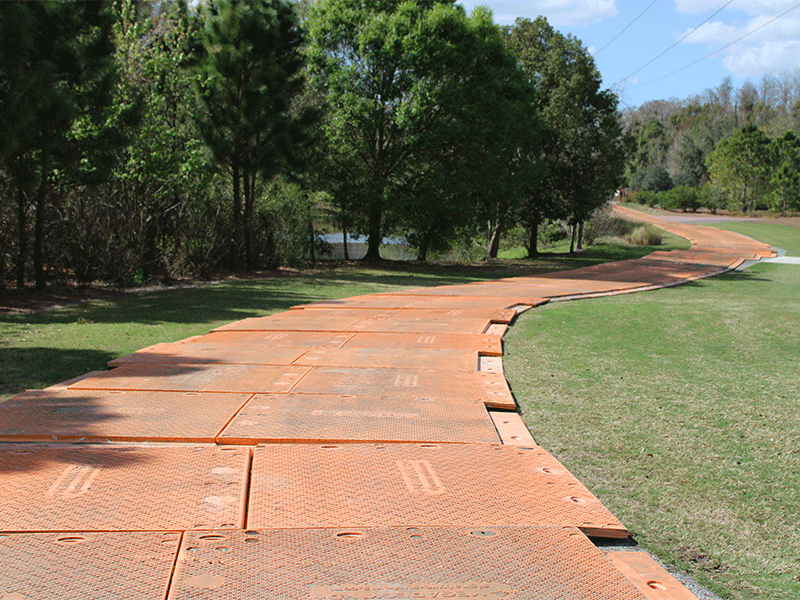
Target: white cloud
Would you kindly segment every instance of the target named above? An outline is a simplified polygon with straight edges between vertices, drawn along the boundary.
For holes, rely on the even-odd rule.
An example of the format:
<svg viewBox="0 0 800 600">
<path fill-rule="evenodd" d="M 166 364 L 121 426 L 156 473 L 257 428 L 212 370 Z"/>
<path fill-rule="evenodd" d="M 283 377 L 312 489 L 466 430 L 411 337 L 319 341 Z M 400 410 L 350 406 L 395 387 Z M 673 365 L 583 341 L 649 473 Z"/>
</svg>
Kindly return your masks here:
<svg viewBox="0 0 800 600">
<path fill-rule="evenodd" d="M 740 11 L 750 15 L 760 15 L 775 16 L 783 12 L 788 8 L 786 0 L 736 0 L 725 8 L 725 12 Z M 675 0 L 677 10 L 682 13 L 699 15 L 718 10 L 723 4 L 722 0 Z"/>
<path fill-rule="evenodd" d="M 766 74 L 773 74 L 797 70 L 800 66 L 800 40 L 792 40 L 790 41 L 767 41 L 759 45 L 751 46 L 740 46 L 733 49 L 723 60 L 723 65 L 734 77 L 760 77 Z"/>
<path fill-rule="evenodd" d="M 720 54 L 723 66 L 735 77 L 761 76 L 800 68 L 800 9 L 779 17 L 788 8 L 785 2 L 766 0 L 755 1 L 751 0 L 745 1 L 736 0 L 730 7 L 745 11 L 754 17 L 745 22 L 723 11 L 719 16 L 720 20 L 710 21 L 692 33 L 683 43 L 705 45 L 710 53 L 724 47 Z M 692 0 L 691 4 L 708 5 L 712 0 Z M 682 4 L 690 5 L 689 0 L 676 0 L 680 11 Z M 679 34 L 680 38 L 691 30 L 687 30 Z"/>
<path fill-rule="evenodd" d="M 523 3 L 518 0 L 463 0 L 459 2 L 470 12 L 477 5 L 488 6 L 493 12 L 495 22 L 502 24 L 512 24 L 517 17 L 533 19 L 539 16 L 545 16 L 550 24 L 556 27 L 565 27 L 579 25 L 589 25 L 614 16 L 618 13 L 614 0 L 531 0 Z"/>
</svg>

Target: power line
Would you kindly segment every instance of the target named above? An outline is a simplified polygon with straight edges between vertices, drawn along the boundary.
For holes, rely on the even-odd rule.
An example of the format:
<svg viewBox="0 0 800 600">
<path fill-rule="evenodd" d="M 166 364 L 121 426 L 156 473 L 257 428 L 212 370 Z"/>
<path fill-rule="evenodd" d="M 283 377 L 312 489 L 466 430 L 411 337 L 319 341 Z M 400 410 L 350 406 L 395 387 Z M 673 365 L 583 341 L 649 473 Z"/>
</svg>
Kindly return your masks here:
<svg viewBox="0 0 800 600">
<path fill-rule="evenodd" d="M 769 25 L 778 19 L 784 16 L 790 12 L 800 7 L 800 2 L 774 18 L 732 42 L 701 58 L 679 69 L 652 81 L 635 86 L 630 89 L 637 89 L 657 82 L 672 76 L 705 60 L 734 45 L 747 37 Z"/>
<path fill-rule="evenodd" d="M 691 30 L 679 40 L 645 64 L 627 76 L 618 81 L 615 85 L 618 85 L 628 79 L 648 66 L 679 44 L 705 24 L 718 14 L 734 1 L 730 0 L 699 25 Z"/>
<path fill-rule="evenodd" d="M 627 25 L 615 36 L 612 39 L 596 52 L 592 55 L 595 57 L 607 47 L 617 39 L 643 15 L 657 2 L 657 0 L 653 0 L 650 5 L 649 5 L 635 18 Z"/>
</svg>

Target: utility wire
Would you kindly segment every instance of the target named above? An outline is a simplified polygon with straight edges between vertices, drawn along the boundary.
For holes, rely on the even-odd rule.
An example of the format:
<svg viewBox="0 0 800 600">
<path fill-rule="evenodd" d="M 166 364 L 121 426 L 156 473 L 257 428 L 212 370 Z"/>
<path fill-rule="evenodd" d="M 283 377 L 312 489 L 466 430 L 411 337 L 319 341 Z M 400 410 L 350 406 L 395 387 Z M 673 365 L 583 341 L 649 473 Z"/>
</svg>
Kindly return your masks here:
<svg viewBox="0 0 800 600">
<path fill-rule="evenodd" d="M 701 58 L 696 61 L 685 66 L 679 69 L 652 81 L 635 86 L 630 89 L 637 89 L 657 82 L 676 74 L 701 62 L 713 56 L 746 38 L 747 37 L 769 25 L 778 19 L 784 16 L 790 12 L 800 7 L 800 3 L 798 3 L 774 18 L 732 42 Z"/>
<path fill-rule="evenodd" d="M 619 85 L 620 84 L 645 68 L 679 44 L 705 24 L 718 14 L 734 1 L 730 0 L 699 25 L 691 30 L 679 40 L 645 64 L 627 76 L 618 81 L 615 85 Z"/>
<path fill-rule="evenodd" d="M 652 0 L 654 1 L 649 5 L 635 18 L 607 43 L 601 48 L 591 56 L 595 57 L 607 47 L 617 39 L 629 28 L 642 16 L 658 1 L 656 0 Z"/>
</svg>

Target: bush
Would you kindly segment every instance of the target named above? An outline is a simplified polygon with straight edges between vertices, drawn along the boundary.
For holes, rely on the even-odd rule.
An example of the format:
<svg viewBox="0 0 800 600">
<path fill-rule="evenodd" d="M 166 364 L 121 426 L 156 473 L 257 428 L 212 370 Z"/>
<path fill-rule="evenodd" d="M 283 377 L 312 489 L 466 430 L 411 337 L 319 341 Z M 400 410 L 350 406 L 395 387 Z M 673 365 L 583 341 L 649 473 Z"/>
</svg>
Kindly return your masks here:
<svg viewBox="0 0 800 600">
<path fill-rule="evenodd" d="M 648 165 L 640 169 L 634 176 L 631 181 L 631 189 L 638 190 L 657 192 L 670 190 L 673 186 L 672 179 L 664 167 L 660 165 Z"/>
<path fill-rule="evenodd" d="M 688 210 L 695 212 L 701 207 L 700 196 L 700 191 L 697 187 L 679 186 L 661 194 L 660 203 L 661 207 L 668 210 L 680 210 L 684 212 Z"/>
<path fill-rule="evenodd" d="M 633 222 L 613 216 L 609 208 L 599 209 L 593 213 L 584 231 L 584 238 L 587 244 L 592 244 L 596 239 L 604 237 L 613 237 L 624 238 L 631 233 L 635 226 Z"/>
<path fill-rule="evenodd" d="M 627 241 L 633 245 L 644 246 L 658 246 L 662 244 L 662 235 L 661 230 L 649 224 L 648 225 L 638 226 L 627 236 Z"/>
<path fill-rule="evenodd" d="M 565 225 L 559 221 L 555 221 L 540 229 L 538 236 L 538 239 L 541 244 L 545 246 L 552 246 L 568 238 L 569 234 Z"/>
<path fill-rule="evenodd" d="M 634 200 L 639 204 L 654 207 L 658 204 L 659 194 L 651 191 L 640 190 L 634 193 Z"/>
</svg>

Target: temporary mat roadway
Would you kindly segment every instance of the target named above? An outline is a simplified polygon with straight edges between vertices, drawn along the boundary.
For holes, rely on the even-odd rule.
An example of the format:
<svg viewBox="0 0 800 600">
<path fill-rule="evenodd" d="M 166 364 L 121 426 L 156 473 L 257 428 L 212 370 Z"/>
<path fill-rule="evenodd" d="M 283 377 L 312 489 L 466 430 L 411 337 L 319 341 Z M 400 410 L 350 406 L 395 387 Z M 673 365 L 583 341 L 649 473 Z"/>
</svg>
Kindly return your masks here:
<svg viewBox="0 0 800 600">
<path fill-rule="evenodd" d="M 110 362 L 111 371 L 91 373 L 43 390 L 24 392 L 0 407 L 0 600 L 136 599 L 253 599 L 368 600 L 467 598 L 483 599 L 683 599 L 695 597 L 647 554 L 599 542 L 629 536 L 626 528 L 555 458 L 538 445 L 520 417 L 502 371 L 502 335 L 517 313 L 547 301 L 652 289 L 719 273 L 753 257 L 771 256 L 771 249 L 742 236 L 700 226 L 663 222 L 637 212 L 635 216 L 693 240 L 692 249 L 561 273 L 452 286 L 414 289 L 301 306 L 280 314 L 241 321 L 181 342 L 158 344 Z"/>
</svg>

